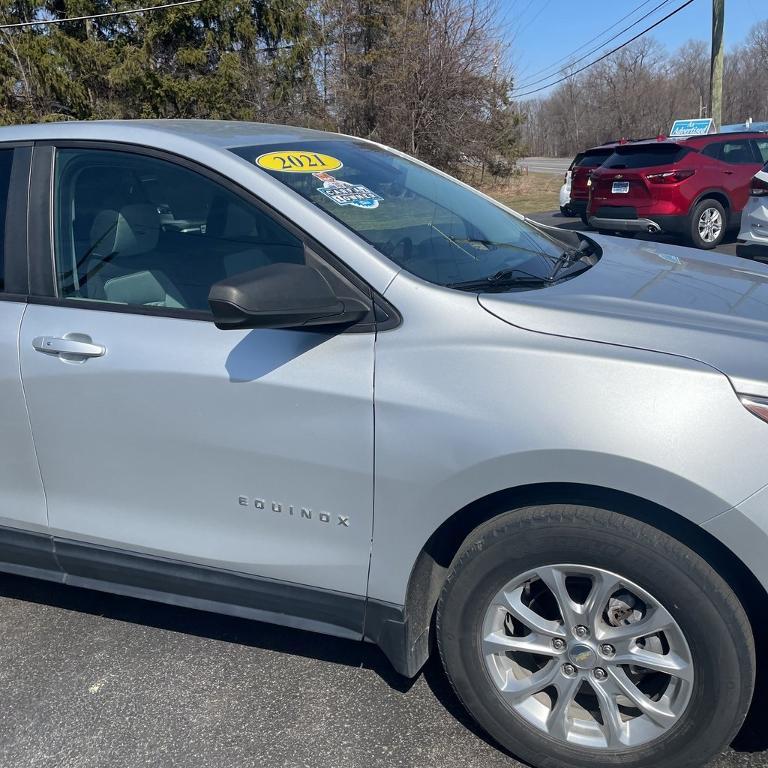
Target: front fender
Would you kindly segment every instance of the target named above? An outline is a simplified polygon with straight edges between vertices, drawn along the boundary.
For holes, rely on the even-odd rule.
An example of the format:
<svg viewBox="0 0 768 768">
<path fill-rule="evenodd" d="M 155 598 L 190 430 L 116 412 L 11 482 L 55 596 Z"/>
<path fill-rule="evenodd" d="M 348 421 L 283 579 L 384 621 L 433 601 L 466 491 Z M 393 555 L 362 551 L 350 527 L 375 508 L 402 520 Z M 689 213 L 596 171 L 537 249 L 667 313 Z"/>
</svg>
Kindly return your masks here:
<svg viewBox="0 0 768 768">
<path fill-rule="evenodd" d="M 404 324 L 395 331 L 380 334 L 376 342 L 375 421 L 375 487 L 373 544 L 368 597 L 394 605 L 404 605 L 411 571 L 428 538 L 457 511 L 500 490 L 541 483 L 576 483 L 614 490 L 656 503 L 699 525 L 729 509 L 765 485 L 764 468 L 768 455 L 767 426 L 743 409 L 726 376 L 698 361 L 671 355 L 532 332 L 504 324 L 478 306 L 475 297 L 418 285 L 416 300 L 405 290 L 398 295 L 396 279 L 387 297 L 403 312 Z"/>
</svg>

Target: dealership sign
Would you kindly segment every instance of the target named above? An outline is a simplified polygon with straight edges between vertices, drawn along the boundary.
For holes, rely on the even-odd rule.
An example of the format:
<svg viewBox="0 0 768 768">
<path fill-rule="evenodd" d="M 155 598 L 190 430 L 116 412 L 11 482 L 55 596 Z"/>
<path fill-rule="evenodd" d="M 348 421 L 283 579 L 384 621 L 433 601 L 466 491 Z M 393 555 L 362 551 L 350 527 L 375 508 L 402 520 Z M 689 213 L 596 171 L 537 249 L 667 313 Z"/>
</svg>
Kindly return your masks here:
<svg viewBox="0 0 768 768">
<path fill-rule="evenodd" d="M 675 120 L 670 133 L 670 137 L 674 138 L 678 137 L 706 135 L 712 132 L 713 120 L 710 118 L 706 119 Z"/>
</svg>

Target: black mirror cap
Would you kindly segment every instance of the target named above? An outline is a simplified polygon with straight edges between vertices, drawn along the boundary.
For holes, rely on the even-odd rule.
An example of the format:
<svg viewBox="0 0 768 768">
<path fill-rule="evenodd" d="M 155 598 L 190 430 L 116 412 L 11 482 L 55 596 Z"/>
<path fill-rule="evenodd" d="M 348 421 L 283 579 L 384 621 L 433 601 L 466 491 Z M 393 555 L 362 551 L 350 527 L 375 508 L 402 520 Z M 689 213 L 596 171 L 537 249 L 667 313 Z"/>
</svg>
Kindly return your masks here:
<svg viewBox="0 0 768 768">
<path fill-rule="evenodd" d="M 218 329 L 293 328 L 322 325 L 348 325 L 362 320 L 371 309 L 359 300 L 338 297 L 324 276 L 316 269 L 306 265 L 287 263 L 277 263 L 233 276 L 211 286 L 208 299 Z"/>
</svg>

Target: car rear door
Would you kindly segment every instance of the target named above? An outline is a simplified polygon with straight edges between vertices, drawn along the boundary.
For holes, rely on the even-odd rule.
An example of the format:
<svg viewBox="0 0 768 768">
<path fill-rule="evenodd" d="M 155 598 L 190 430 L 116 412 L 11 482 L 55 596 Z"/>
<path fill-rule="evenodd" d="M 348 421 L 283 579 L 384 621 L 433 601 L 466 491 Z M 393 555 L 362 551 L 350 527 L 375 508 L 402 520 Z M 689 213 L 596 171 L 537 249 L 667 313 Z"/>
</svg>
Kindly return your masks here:
<svg viewBox="0 0 768 768">
<path fill-rule="evenodd" d="M 30 567 L 56 571 L 49 542 L 45 500 L 33 443 L 19 368 L 19 333 L 26 307 L 27 281 L 27 211 L 29 170 L 32 152 L 31 144 L 2 144 L 0 148 L 0 416 L 2 423 L 0 442 L 0 560 L 2 568 L 27 572 Z"/>
<path fill-rule="evenodd" d="M 207 290 L 220 278 L 276 262 L 324 262 L 294 227 L 234 185 L 186 161 L 136 149 L 77 144 L 44 148 L 35 166 L 35 209 L 39 273 L 21 331 L 21 366 L 59 560 L 70 574 L 160 589 L 178 577 L 178 563 L 265 578 L 257 592 L 271 594 L 270 611 L 291 614 L 298 603 L 316 620 L 322 620 L 323 598 L 303 595 L 307 585 L 329 594 L 365 595 L 372 521 L 373 457 L 373 333 L 283 330 L 218 331 L 207 308 Z M 230 601 L 210 584 L 233 584 L 213 575 L 204 581 L 216 602 Z M 359 626 L 362 603 L 355 602 L 347 623 Z M 234 602 L 251 587 L 235 588 Z M 46 274 L 45 265 L 53 263 L 56 274 Z"/>
</svg>

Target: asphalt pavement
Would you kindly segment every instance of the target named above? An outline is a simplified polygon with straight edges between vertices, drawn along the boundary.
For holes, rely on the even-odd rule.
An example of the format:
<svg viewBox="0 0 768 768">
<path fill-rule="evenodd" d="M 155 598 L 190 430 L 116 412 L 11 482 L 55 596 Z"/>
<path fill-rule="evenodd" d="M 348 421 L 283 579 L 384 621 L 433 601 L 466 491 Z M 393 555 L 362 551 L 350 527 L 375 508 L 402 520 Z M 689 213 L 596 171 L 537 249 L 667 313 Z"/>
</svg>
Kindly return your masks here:
<svg viewBox="0 0 768 768">
<path fill-rule="evenodd" d="M 518 166 L 532 173 L 539 173 L 563 176 L 569 167 L 573 157 L 561 158 L 537 157 L 525 157 L 518 160 Z"/>
<path fill-rule="evenodd" d="M 0 579 L 0 692 L 0 765 L 9 768 L 313 768 L 475 768 L 520 768 L 521 764 L 497 748 L 475 728 L 452 695 L 438 664 L 433 662 L 412 682 L 397 675 L 377 649 L 368 645 L 216 615 L 9 576 Z M 768 765 L 768 737 L 763 726 L 766 708 L 754 713 L 754 724 L 713 764 L 717 768 L 756 768 Z"/>
<path fill-rule="evenodd" d="M 414 681 L 399 677 L 375 647 L 243 620 L 5 575 L 0 580 L 0 765 L 4 768 L 352 768 L 520 768 L 521 764 L 493 744 L 470 720 L 452 694 L 438 663 L 434 658 Z M 768 763 L 768 700 L 755 703 L 747 724 L 732 746 L 713 763 L 714 768 L 764 768 Z M 533 217 L 556 226 L 575 228 L 581 224 L 550 213 Z M 723 250 L 736 253 L 734 242 Z M 768 694 L 768 680 L 759 687 Z"/>
</svg>

